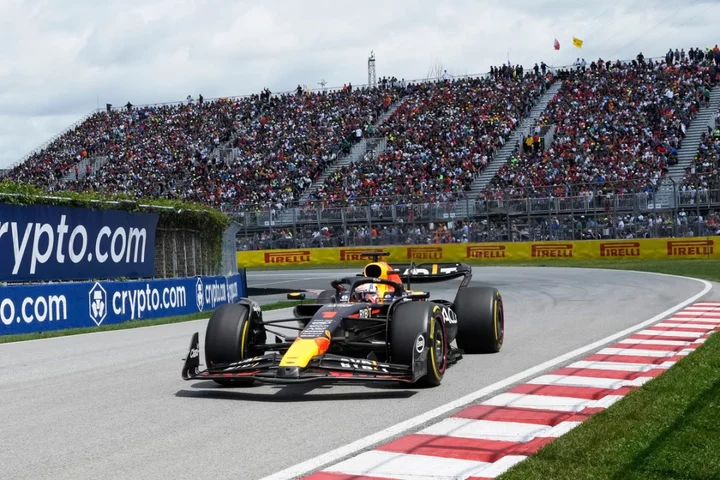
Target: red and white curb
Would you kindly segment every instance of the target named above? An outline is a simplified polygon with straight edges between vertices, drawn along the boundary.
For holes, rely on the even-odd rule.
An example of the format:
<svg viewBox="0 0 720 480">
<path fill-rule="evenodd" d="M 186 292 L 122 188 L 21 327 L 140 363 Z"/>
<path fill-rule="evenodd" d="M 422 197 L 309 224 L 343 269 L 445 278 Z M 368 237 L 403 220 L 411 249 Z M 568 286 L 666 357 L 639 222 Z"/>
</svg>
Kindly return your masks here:
<svg viewBox="0 0 720 480">
<path fill-rule="evenodd" d="M 688 307 L 667 319 L 655 324 L 568 366 L 537 377 L 457 413 L 416 433 L 408 435 L 330 466 L 322 471 L 303 478 L 307 480 L 479 480 L 495 478 L 596 413 L 605 409 L 645 383 L 659 375 L 697 348 L 714 332 L 720 329 L 720 302 L 700 302 Z"/>
</svg>

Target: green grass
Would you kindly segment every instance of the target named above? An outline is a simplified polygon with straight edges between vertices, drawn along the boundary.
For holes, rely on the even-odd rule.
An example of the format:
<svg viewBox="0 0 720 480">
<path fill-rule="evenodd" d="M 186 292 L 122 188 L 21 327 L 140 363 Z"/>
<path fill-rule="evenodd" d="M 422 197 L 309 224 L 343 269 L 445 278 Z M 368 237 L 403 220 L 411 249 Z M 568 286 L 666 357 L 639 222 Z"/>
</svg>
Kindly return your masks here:
<svg viewBox="0 0 720 480">
<path fill-rule="evenodd" d="M 144 320 L 133 320 L 118 324 L 102 325 L 98 327 L 76 328 L 72 329 L 58 330 L 35 333 L 0 336 L 0 344 L 7 343 L 50 338 L 73 335 L 118 330 L 170 324 L 210 318 L 212 311 L 207 311 L 186 315 Z M 293 307 L 301 302 L 296 301 L 281 301 L 261 306 L 264 311 Z"/>
<path fill-rule="evenodd" d="M 720 335 L 714 335 L 701 347 L 660 376 L 548 445 L 533 456 L 509 470 L 498 480 L 580 480 L 584 479 L 603 480 L 708 480 L 720 478 Z"/>
</svg>

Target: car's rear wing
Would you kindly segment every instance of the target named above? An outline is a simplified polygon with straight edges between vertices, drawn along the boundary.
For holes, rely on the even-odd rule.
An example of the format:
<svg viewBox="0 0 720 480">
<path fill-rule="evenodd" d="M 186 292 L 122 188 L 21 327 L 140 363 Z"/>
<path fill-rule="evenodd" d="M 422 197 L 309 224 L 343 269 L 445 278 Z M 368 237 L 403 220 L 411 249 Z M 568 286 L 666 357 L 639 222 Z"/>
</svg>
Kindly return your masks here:
<svg viewBox="0 0 720 480">
<path fill-rule="evenodd" d="M 472 277 L 472 270 L 469 265 L 461 263 L 430 263 L 418 264 L 412 263 L 390 263 L 393 273 L 397 273 L 400 277 L 402 282 L 411 285 L 412 282 L 423 283 L 439 282 L 464 277 L 464 279 L 459 288 L 465 288 L 469 283 Z M 380 257 L 386 257 L 390 255 L 389 252 L 379 251 L 368 251 L 361 254 L 364 257 L 370 257 L 374 262 L 378 261 Z"/>
<path fill-rule="evenodd" d="M 415 264 L 414 262 L 407 264 L 391 264 L 391 266 L 400 277 L 403 282 L 410 284 L 414 282 L 419 283 L 426 283 L 439 282 L 464 277 L 461 287 L 467 286 L 472 278 L 472 270 L 470 266 L 462 263 L 431 263 Z"/>
</svg>

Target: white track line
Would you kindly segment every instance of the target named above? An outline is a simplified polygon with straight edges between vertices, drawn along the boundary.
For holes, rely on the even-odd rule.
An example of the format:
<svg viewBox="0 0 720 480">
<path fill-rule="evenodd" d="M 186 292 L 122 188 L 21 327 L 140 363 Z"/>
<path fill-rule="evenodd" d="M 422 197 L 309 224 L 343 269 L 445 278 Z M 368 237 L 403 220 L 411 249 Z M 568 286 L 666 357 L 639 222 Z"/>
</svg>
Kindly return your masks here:
<svg viewBox="0 0 720 480">
<path fill-rule="evenodd" d="M 412 418 L 333 450 L 290 467 L 259 480 L 289 480 L 302 476 L 396 436 L 484 397 L 504 389 L 516 383 L 520 382 L 579 356 L 595 350 L 654 324 L 701 298 L 709 292 L 713 287 L 711 283 L 704 280 L 673 275 L 660 274 L 641 272 L 650 275 L 656 275 L 679 278 L 696 281 L 704 285 L 702 291 L 649 319 L 636 325 L 580 348 L 554 358 L 536 366 L 521 372 L 448 403 Z M 607 406 L 622 398 L 609 395 L 602 400 L 595 403 Z"/>
</svg>

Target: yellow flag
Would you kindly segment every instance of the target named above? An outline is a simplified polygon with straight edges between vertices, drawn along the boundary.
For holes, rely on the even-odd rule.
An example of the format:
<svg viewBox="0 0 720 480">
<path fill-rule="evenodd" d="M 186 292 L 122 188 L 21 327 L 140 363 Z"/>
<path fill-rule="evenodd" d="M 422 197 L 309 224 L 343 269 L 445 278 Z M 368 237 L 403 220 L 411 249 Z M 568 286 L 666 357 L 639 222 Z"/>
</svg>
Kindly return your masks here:
<svg viewBox="0 0 720 480">
<path fill-rule="evenodd" d="M 583 41 L 575 37 L 573 37 L 573 45 L 577 47 L 578 48 L 582 48 Z"/>
</svg>

